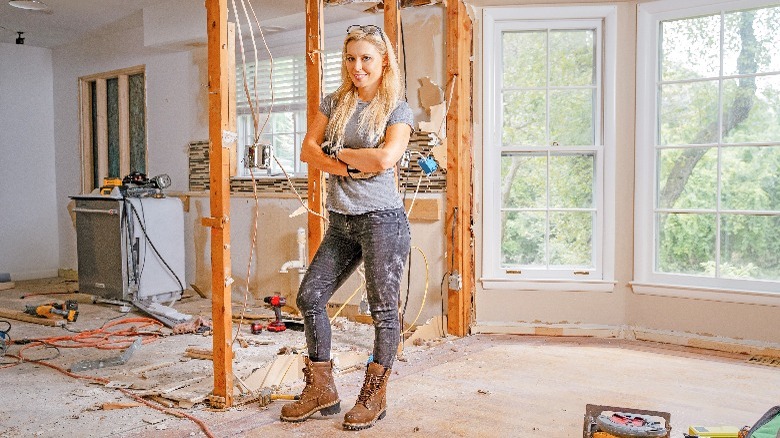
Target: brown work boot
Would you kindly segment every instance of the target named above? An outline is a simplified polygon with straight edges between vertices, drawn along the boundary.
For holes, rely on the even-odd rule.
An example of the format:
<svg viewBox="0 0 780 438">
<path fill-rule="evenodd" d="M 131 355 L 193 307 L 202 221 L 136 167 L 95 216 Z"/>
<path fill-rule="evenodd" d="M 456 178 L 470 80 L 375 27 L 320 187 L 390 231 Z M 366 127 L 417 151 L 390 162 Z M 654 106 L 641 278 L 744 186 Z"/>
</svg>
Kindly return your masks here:
<svg viewBox="0 0 780 438">
<path fill-rule="evenodd" d="M 348 430 L 359 430 L 368 428 L 374 425 L 376 421 L 384 418 L 386 411 L 386 388 L 391 369 L 383 367 L 382 365 L 372 362 L 367 369 L 364 383 L 355 406 L 345 415 L 343 427 Z"/>
<path fill-rule="evenodd" d="M 332 361 L 320 362 L 310 361 L 308 357 L 304 357 L 305 367 L 303 371 L 306 383 L 299 400 L 282 406 L 280 419 L 289 422 L 302 422 L 318 411 L 323 415 L 332 415 L 340 412 L 340 401 L 333 378 L 332 369 Z"/>
</svg>

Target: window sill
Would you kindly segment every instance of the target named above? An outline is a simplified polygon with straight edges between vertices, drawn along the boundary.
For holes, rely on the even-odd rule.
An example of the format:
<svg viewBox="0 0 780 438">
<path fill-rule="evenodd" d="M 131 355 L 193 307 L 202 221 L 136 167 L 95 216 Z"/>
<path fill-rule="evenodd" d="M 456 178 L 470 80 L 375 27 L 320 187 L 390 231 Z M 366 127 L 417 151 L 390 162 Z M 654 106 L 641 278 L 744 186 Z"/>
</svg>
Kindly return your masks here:
<svg viewBox="0 0 780 438">
<path fill-rule="evenodd" d="M 253 180 L 273 180 L 286 179 L 284 173 L 278 173 L 280 174 L 268 175 L 256 175 Z M 245 176 L 241 175 L 231 176 L 229 180 L 250 181 L 254 178 L 248 175 Z M 290 174 L 290 179 L 307 179 L 307 174 Z"/>
<path fill-rule="evenodd" d="M 630 282 L 633 292 L 638 295 L 678 298 L 728 303 L 747 304 L 753 304 L 780 307 L 780 293 L 725 289 L 710 288 L 665 284 L 650 284 L 646 283 Z"/>
<path fill-rule="evenodd" d="M 603 281 L 599 280 L 583 281 L 559 280 L 515 280 L 496 278 L 480 278 L 484 290 L 506 290 L 529 291 L 579 292 L 600 292 L 609 293 L 613 292 L 616 282 L 612 281 Z"/>
</svg>

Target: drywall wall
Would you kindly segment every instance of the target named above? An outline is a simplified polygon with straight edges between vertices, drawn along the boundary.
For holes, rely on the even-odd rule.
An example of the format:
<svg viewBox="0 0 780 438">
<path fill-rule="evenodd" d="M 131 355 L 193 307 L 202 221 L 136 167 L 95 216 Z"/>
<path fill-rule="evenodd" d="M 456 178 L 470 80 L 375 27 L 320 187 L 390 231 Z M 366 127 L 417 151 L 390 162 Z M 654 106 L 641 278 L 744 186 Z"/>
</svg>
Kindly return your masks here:
<svg viewBox="0 0 780 438">
<path fill-rule="evenodd" d="M 10 273 L 13 280 L 21 280 L 56 276 L 58 267 L 58 247 L 55 193 L 55 163 L 52 102 L 52 55 L 49 49 L 2 43 L 0 47 L 0 144 L 0 272 Z"/>
<path fill-rule="evenodd" d="M 172 180 L 171 190 L 184 191 L 188 185 L 188 142 L 207 137 L 207 122 L 205 76 L 205 50 L 166 52 L 144 47 L 141 16 L 140 12 L 121 23 L 120 30 L 53 49 L 54 83 L 54 105 L 56 160 L 59 171 L 57 175 L 57 210 L 60 246 L 59 258 L 61 268 L 75 269 L 77 265 L 75 225 L 69 210 L 72 206 L 68 196 L 81 193 L 81 159 L 78 105 L 78 77 L 140 65 L 145 65 L 147 106 L 147 174 L 152 175 L 168 173 Z"/>
</svg>

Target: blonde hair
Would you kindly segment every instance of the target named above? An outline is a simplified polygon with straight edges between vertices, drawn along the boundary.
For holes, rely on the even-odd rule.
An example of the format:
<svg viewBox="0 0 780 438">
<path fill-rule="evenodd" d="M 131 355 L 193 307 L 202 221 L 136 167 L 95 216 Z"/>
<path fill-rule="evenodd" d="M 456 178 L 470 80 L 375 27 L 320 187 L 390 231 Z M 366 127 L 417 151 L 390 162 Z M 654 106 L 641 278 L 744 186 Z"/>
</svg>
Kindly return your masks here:
<svg viewBox="0 0 780 438">
<path fill-rule="evenodd" d="M 399 66 L 391 43 L 383 31 L 369 32 L 360 29 L 349 33 L 344 41 L 343 54 L 346 54 L 347 46 L 350 42 L 364 40 L 372 44 L 387 62 L 383 69 L 382 77 L 376 95 L 359 117 L 358 132 L 367 132 L 372 139 L 378 136 L 383 136 L 389 116 L 403 95 L 403 86 L 401 82 Z M 332 111 L 326 129 L 326 137 L 337 144 L 342 145 L 347 122 L 352 116 L 357 108 L 358 96 L 357 89 L 352 81 L 346 66 L 346 56 L 342 56 L 342 85 L 335 91 L 334 100 L 337 106 Z"/>
</svg>

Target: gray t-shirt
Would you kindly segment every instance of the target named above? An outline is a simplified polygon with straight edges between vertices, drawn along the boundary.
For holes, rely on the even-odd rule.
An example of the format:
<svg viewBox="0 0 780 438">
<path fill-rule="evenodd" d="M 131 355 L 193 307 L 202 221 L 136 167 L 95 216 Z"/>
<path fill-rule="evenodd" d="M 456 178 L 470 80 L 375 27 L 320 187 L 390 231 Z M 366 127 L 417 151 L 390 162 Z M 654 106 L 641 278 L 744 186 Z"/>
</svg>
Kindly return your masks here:
<svg viewBox="0 0 780 438">
<path fill-rule="evenodd" d="M 330 175 L 328 179 L 326 206 L 327 210 L 348 215 L 357 215 L 375 211 L 402 208 L 404 204 L 396 187 L 393 168 L 389 168 L 373 177 L 365 179 L 353 179 L 347 176 Z M 358 122 L 360 115 L 369 104 L 359 99 L 356 110 L 346 125 L 344 137 L 344 148 L 375 148 L 379 146 L 380 136 L 369 138 L 368 132 L 358 132 Z M 399 123 L 406 123 L 412 129 L 414 121 L 412 112 L 406 101 L 399 101 L 389 117 L 387 127 Z M 329 118 L 336 105 L 334 94 L 330 94 L 323 99 L 320 105 L 320 111 Z"/>
</svg>

